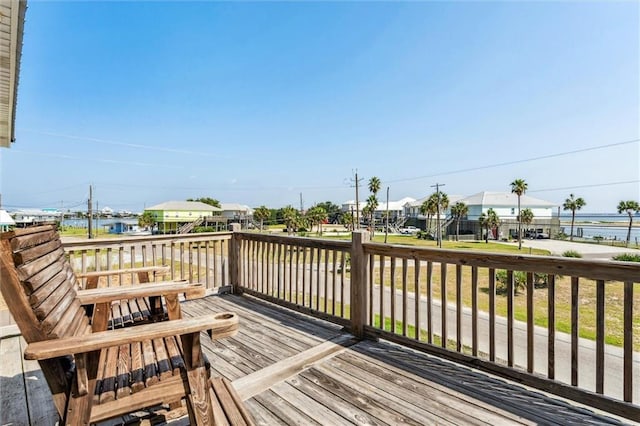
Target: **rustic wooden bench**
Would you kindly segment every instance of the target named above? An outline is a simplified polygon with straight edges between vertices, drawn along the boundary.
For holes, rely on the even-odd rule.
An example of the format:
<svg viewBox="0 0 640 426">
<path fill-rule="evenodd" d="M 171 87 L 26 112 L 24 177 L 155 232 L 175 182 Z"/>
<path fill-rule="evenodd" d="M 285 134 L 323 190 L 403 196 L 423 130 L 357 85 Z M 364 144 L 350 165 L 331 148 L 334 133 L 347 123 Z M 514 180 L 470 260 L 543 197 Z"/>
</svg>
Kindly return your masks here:
<svg viewBox="0 0 640 426">
<path fill-rule="evenodd" d="M 182 398 L 186 400 L 191 423 L 201 425 L 214 424 L 214 405 L 211 399 L 209 375 L 200 343 L 200 331 L 208 331 L 211 338 L 223 338 L 237 333 L 238 317 L 232 312 L 181 320 L 179 295 L 202 290 L 186 282 L 141 284 L 132 286 L 78 290 L 78 281 L 61 246 L 59 237 L 52 227 L 46 226 L 14 231 L 0 235 L 0 290 L 27 344 L 24 358 L 38 360 L 50 388 L 56 407 L 64 424 L 88 424 L 156 405 L 174 403 Z M 112 302 L 162 296 L 169 320 L 107 331 Z M 85 309 L 87 305 L 93 306 L 91 318 Z"/>
</svg>

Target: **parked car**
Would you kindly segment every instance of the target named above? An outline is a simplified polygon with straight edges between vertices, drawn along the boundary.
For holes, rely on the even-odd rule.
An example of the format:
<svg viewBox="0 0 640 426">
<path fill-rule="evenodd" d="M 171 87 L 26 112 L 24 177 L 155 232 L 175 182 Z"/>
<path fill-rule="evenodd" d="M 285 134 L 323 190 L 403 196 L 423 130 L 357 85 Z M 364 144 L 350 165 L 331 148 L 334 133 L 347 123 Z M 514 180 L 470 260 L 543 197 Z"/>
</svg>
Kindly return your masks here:
<svg viewBox="0 0 640 426">
<path fill-rule="evenodd" d="M 409 235 L 411 234 L 415 234 L 420 230 L 414 226 L 406 226 L 408 227 L 400 228 L 400 230 L 399 230 L 401 234 Z"/>
</svg>

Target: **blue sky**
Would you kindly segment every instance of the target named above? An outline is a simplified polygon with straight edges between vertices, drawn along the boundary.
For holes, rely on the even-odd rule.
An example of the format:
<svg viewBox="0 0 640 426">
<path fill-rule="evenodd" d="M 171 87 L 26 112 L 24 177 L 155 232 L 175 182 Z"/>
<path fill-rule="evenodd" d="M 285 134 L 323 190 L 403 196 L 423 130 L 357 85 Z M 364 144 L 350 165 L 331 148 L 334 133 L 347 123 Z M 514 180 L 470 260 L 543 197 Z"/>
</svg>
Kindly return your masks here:
<svg viewBox="0 0 640 426">
<path fill-rule="evenodd" d="M 390 190 L 391 199 L 428 196 L 437 181 L 448 194 L 470 195 L 480 191 L 509 191 L 509 183 L 518 177 L 528 181 L 530 195 L 560 204 L 572 192 L 586 200 L 585 212 L 612 212 L 621 199 L 640 199 L 640 14 L 638 2 L 145 2 L 30 2 L 27 12 L 16 124 L 17 143 L 0 152 L 3 207 L 84 207 L 91 183 L 100 206 L 138 211 L 164 201 L 206 196 L 229 202 L 276 207 L 298 205 L 301 192 L 306 206 L 327 200 L 339 203 L 355 197 L 349 182 L 355 169 L 364 180 L 377 175 Z"/>
</svg>

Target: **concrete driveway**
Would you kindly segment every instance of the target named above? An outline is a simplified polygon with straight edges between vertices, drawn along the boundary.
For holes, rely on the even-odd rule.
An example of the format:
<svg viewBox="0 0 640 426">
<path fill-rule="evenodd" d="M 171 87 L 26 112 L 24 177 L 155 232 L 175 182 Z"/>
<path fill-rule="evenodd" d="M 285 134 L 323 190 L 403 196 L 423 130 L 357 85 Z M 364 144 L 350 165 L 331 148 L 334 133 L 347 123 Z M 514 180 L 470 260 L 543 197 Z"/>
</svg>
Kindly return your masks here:
<svg viewBox="0 0 640 426">
<path fill-rule="evenodd" d="M 604 243 L 600 244 L 582 243 L 566 241 L 546 239 L 532 240 L 526 239 L 522 241 L 523 250 L 526 254 L 525 248 L 533 248 L 549 250 L 552 255 L 559 255 L 568 250 L 573 250 L 582 254 L 584 259 L 610 260 L 614 256 L 623 253 L 631 253 L 640 255 L 640 250 L 636 249 L 631 249 L 620 247 L 614 247 Z M 504 243 L 511 245 L 516 245 L 519 243 Z"/>
</svg>

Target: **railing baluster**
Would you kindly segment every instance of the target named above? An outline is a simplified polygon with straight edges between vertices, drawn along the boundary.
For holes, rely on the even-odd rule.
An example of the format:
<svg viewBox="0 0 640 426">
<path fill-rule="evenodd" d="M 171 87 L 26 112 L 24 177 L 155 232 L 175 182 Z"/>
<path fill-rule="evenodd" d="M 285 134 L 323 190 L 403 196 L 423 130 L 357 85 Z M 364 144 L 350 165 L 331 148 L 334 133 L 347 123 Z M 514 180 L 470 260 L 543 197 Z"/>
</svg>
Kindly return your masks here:
<svg viewBox="0 0 640 426">
<path fill-rule="evenodd" d="M 210 281 L 210 241 L 206 241 L 205 244 L 204 251 L 205 249 L 205 267 L 206 271 L 205 276 L 205 286 L 207 289 L 211 288 Z M 246 285 L 249 283 L 245 284 Z"/>
<path fill-rule="evenodd" d="M 385 323 L 384 318 L 384 275 L 385 265 L 386 259 L 385 261 L 385 256 L 381 255 L 379 257 L 380 266 L 379 271 L 380 282 L 379 297 L 379 305 L 380 329 L 384 330 Z"/>
<path fill-rule="evenodd" d="M 340 286 L 341 290 L 340 305 L 340 317 L 344 318 L 345 314 L 345 307 L 346 303 L 345 298 L 345 278 L 346 270 L 345 272 L 346 267 L 345 260 L 348 252 L 342 251 L 341 258 L 341 281 Z"/>
<path fill-rule="evenodd" d="M 152 249 L 152 264 L 153 266 L 157 266 L 158 265 L 157 260 L 157 247 L 155 243 L 152 243 L 151 247 Z M 153 274 L 153 278 L 154 282 L 158 282 L 158 278 L 157 274 Z"/>
<path fill-rule="evenodd" d="M 489 267 L 488 271 L 489 287 L 489 357 L 490 361 L 495 362 L 496 353 L 495 324 L 495 314 L 496 316 L 495 307 L 495 269 Z"/>
<path fill-rule="evenodd" d="M 633 403 L 633 290 L 634 292 L 633 282 L 624 282 L 624 297 L 623 301 L 624 305 L 623 313 L 624 331 L 624 344 L 623 348 L 624 354 L 624 365 L 623 398 L 625 402 Z"/>
<path fill-rule="evenodd" d="M 321 248 L 317 248 L 316 281 L 316 311 L 320 311 L 321 288 L 321 258 L 323 253 Z"/>
<path fill-rule="evenodd" d="M 299 278 L 300 272 L 300 246 L 296 246 L 296 269 L 295 278 L 296 276 L 295 283 L 295 303 L 299 305 L 299 286 L 300 276 Z M 303 281 L 304 279 L 304 272 L 303 274 Z"/>
<path fill-rule="evenodd" d="M 456 264 L 456 343 L 457 351 L 460 352 L 462 351 L 462 265 Z"/>
<path fill-rule="evenodd" d="M 478 268 L 474 265 L 471 270 L 471 280 L 472 286 L 471 290 L 472 316 L 472 356 L 478 356 Z"/>
<path fill-rule="evenodd" d="M 329 296 L 328 292 L 329 266 L 329 253 L 325 248 L 324 253 L 325 260 L 324 265 L 324 283 L 325 281 L 324 290 L 324 310 L 323 312 L 327 313 L 328 311 L 328 302 Z"/>
<path fill-rule="evenodd" d="M 513 270 L 508 270 L 507 273 L 507 363 L 509 367 L 513 367 L 514 363 L 514 290 L 514 275 Z"/>
<path fill-rule="evenodd" d="M 118 269 L 122 270 L 124 267 L 124 248 L 123 246 L 119 246 L 118 251 Z M 122 285 L 123 278 L 123 274 L 118 274 L 118 285 Z"/>
<path fill-rule="evenodd" d="M 390 316 L 391 318 L 390 331 L 394 333 L 396 332 L 396 315 L 395 311 L 396 305 L 396 293 L 395 289 L 396 275 L 396 257 L 392 256 L 390 259 Z"/>
<path fill-rule="evenodd" d="M 171 240 L 170 245 L 170 251 L 171 271 L 171 279 L 172 281 L 176 279 L 175 275 L 176 275 L 175 254 L 175 242 Z"/>
<path fill-rule="evenodd" d="M 441 262 L 440 264 L 441 280 L 440 284 L 441 296 L 441 347 L 446 349 L 448 336 L 447 335 L 447 315 L 448 311 L 447 306 L 448 302 L 447 287 L 447 264 Z"/>
<path fill-rule="evenodd" d="M 597 280 L 596 283 L 596 365 L 595 369 L 596 379 L 596 392 L 600 394 L 604 393 L 604 372 L 605 322 L 605 280 Z"/>
<path fill-rule="evenodd" d="M 112 269 L 111 266 L 112 247 L 108 247 L 107 250 L 106 266 L 106 270 L 109 271 Z M 107 287 L 111 287 L 112 285 L 112 276 L 108 274 L 107 279 Z"/>
<path fill-rule="evenodd" d="M 408 261 L 405 257 L 402 260 L 402 323 L 402 335 L 407 336 L 408 325 L 407 308 L 407 299 L 408 295 L 407 293 L 408 265 Z"/>
<path fill-rule="evenodd" d="M 134 245 L 133 245 L 131 246 L 130 247 L 130 267 L 134 269 L 137 265 L 136 264 L 136 249 Z M 130 276 L 131 283 L 135 282 L 134 281 L 134 273 L 131 273 Z M 122 282 L 121 285 L 123 284 Z"/>
<path fill-rule="evenodd" d="M 283 293 L 282 276 L 282 244 L 278 243 L 277 246 L 277 297 L 280 298 Z"/>
<path fill-rule="evenodd" d="M 289 244 L 287 246 L 287 252 L 289 260 L 289 275 L 288 292 L 289 296 L 288 298 L 289 302 L 293 302 L 293 293 L 292 295 L 293 289 L 293 257 L 294 259 L 293 252 L 293 246 Z"/>
<path fill-rule="evenodd" d="M 213 287 L 216 287 L 222 284 L 222 276 L 219 282 L 218 280 L 218 276 L 217 247 L 218 243 L 214 242 L 212 248 L 213 270 L 213 278 L 214 280 Z M 224 242 L 220 240 L 220 248 L 221 258 L 220 262 L 222 263 L 222 259 L 224 251 L 223 246 Z"/>
<path fill-rule="evenodd" d="M 427 298 L 427 340 L 429 344 L 433 344 L 433 315 L 432 292 L 432 286 L 433 264 L 430 260 L 427 263 L 426 292 Z"/>
<path fill-rule="evenodd" d="M 369 295 L 368 299 L 369 311 L 369 325 L 374 326 L 374 317 L 375 319 L 374 310 L 374 274 L 375 258 L 373 254 L 369 255 L 369 260 L 368 264 L 369 268 L 368 280 L 369 286 Z"/>
<path fill-rule="evenodd" d="M 548 372 L 547 374 L 549 379 L 554 380 L 555 378 L 555 282 L 556 276 L 551 273 L 548 277 L 548 328 L 547 326 L 548 334 Z"/>
<path fill-rule="evenodd" d="M 310 250 L 309 269 L 309 301 L 308 307 L 311 309 L 313 306 L 314 282 L 314 279 L 313 268 L 315 256 L 315 248 L 311 248 Z"/>
<path fill-rule="evenodd" d="M 415 339 L 420 341 L 420 303 L 421 291 L 420 276 L 420 272 L 421 267 L 420 260 L 414 258 L 414 284 L 415 288 L 414 293 L 414 300 L 415 308 L 414 306 L 415 322 Z"/>
<path fill-rule="evenodd" d="M 571 277 L 571 382 L 572 386 L 578 386 L 578 357 L 579 335 L 579 277 Z"/>
<path fill-rule="evenodd" d="M 336 289 L 337 291 L 336 284 L 337 272 L 336 268 L 337 264 L 337 250 L 333 249 L 332 252 L 332 303 L 331 314 L 335 316 L 337 296 L 336 295 Z"/>
<path fill-rule="evenodd" d="M 534 370 L 534 293 L 534 277 L 532 272 L 528 272 L 526 276 L 527 308 L 527 371 L 532 374 Z"/>
<path fill-rule="evenodd" d="M 307 248 L 302 246 L 303 252 L 302 274 L 302 301 L 301 305 L 306 307 L 306 288 L 307 282 L 306 278 L 307 274 L 306 275 L 307 263 Z"/>
</svg>

